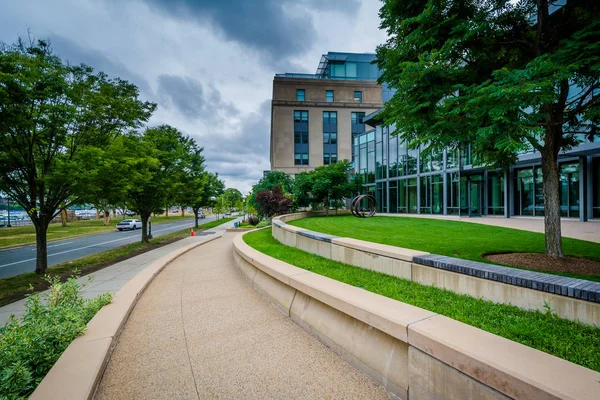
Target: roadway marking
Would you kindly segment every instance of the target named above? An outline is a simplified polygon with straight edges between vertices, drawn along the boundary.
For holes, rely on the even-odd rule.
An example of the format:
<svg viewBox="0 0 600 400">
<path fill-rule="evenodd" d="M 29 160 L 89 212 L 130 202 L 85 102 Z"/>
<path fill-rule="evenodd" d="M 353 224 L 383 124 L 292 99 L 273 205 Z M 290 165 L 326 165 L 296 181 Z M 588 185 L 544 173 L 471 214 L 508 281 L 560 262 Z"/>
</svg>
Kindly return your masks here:
<svg viewBox="0 0 600 400">
<path fill-rule="evenodd" d="M 126 237 L 113 240 L 101 243 L 97 243 L 92 245 L 82 247 L 75 249 L 68 250 L 48 255 L 47 258 L 54 256 L 68 253 L 85 249 L 89 248 L 103 245 L 119 241 L 130 239 L 135 237 L 138 235 L 132 235 Z M 31 258 L 12 263 L 0 265 L 0 269 L 6 267 L 19 264 L 36 260 L 36 258 Z M 159 232 L 176 228 L 180 227 L 182 225 L 178 225 L 173 227 L 161 229 L 162 230 L 155 230 L 155 232 Z"/>
<path fill-rule="evenodd" d="M 75 243 L 72 241 L 70 242 L 62 243 L 54 245 L 48 246 L 46 247 L 49 248 L 56 247 L 65 245 Z M 30 250 L 35 251 L 38 249 L 34 248 Z"/>
</svg>

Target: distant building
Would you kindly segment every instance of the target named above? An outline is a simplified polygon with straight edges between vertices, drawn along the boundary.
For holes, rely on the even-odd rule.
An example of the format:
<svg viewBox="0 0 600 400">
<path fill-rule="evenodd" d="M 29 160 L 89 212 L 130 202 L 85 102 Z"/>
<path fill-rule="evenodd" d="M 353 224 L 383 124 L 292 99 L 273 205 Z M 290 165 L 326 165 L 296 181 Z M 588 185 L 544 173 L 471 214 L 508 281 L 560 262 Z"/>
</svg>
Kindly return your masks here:
<svg viewBox="0 0 600 400">
<path fill-rule="evenodd" d="M 293 73 L 277 74 L 274 78 L 272 104 L 270 150 L 271 170 L 279 170 L 293 175 L 305 171 L 340 160 L 352 158 L 352 136 L 365 132 L 365 127 L 362 118 L 382 107 L 384 101 L 391 97 L 390 92 L 377 84 L 376 80 L 380 74 L 377 66 L 371 63 L 375 58 L 375 54 L 359 54 L 330 52 L 322 57 L 315 74 L 299 74 Z"/>
</svg>

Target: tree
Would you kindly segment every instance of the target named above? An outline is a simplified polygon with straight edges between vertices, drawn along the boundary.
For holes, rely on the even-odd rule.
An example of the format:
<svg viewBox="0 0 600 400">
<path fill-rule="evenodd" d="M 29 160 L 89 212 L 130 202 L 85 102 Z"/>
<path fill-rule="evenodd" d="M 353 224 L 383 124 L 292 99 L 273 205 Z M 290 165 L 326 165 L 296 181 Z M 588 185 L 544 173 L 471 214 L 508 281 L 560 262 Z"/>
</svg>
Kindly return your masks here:
<svg viewBox="0 0 600 400">
<path fill-rule="evenodd" d="M 148 172 L 153 178 L 131 188 L 127 195 L 127 202 L 132 210 L 139 214 L 142 221 L 142 243 L 148 243 L 148 220 L 152 213 L 159 213 L 163 211 L 168 197 L 174 193 L 174 189 L 179 185 L 187 167 L 188 153 L 192 139 L 183 136 L 181 132 L 169 125 L 161 125 L 156 127 L 146 129 L 141 139 L 141 145 L 145 150 L 146 154 L 158 161 L 155 165 L 148 166 Z"/>
<path fill-rule="evenodd" d="M 331 207 L 337 210 L 343 206 L 343 199 L 352 195 L 356 187 L 356 183 L 355 179 L 350 179 L 348 173 L 350 169 L 350 164 L 348 160 L 343 160 L 324 166 L 318 167 L 311 171 L 301 173 L 296 176 L 296 195 L 298 206 L 306 206 L 311 203 L 323 205 L 328 216 Z"/>
<path fill-rule="evenodd" d="M 256 196 L 256 207 L 259 213 L 270 218 L 276 215 L 284 214 L 288 212 L 292 206 L 292 201 L 290 197 L 285 195 L 280 187 L 278 186 L 270 190 L 259 190 Z"/>
<path fill-rule="evenodd" d="M 386 0 L 380 12 L 382 27 L 388 31 L 389 40 L 377 48 L 377 63 L 383 72 L 379 81 L 397 90 L 394 96 L 385 106 L 382 115 L 386 124 L 395 124 L 397 132 L 411 145 L 425 144 L 434 147 L 457 147 L 470 142 L 480 156 L 482 165 L 506 166 L 516 161 L 518 152 L 533 149 L 540 153 L 542 165 L 546 243 L 546 254 L 553 257 L 562 256 L 558 154 L 578 143 L 578 134 L 596 135 L 600 112 L 600 98 L 597 94 L 600 83 L 600 3 L 594 0 L 570 0 L 562 7 L 558 8 L 559 1 L 543 0 L 432 0 L 417 2 L 406 0 Z"/>
<path fill-rule="evenodd" d="M 192 138 L 187 143 L 187 148 L 184 156 L 183 173 L 180 177 L 177 187 L 175 189 L 174 197 L 182 209 L 182 215 L 183 217 L 185 207 L 192 207 L 195 218 L 195 227 L 198 228 L 198 213 L 199 209 L 206 201 L 207 190 L 206 189 L 209 179 L 208 173 L 204 171 L 204 157 L 202 154 L 203 148 L 199 147 Z"/>
<path fill-rule="evenodd" d="M 285 194 L 290 194 L 294 193 L 294 181 L 289 174 L 287 174 L 281 171 L 270 171 L 266 176 L 259 180 L 259 182 L 253 186 L 252 191 L 249 198 L 249 202 L 254 206 L 256 206 L 256 196 L 259 190 L 271 190 L 276 187 L 280 187 Z"/>
<path fill-rule="evenodd" d="M 229 188 L 224 191 L 225 206 L 229 208 L 234 208 L 236 204 L 240 201 L 244 202 L 243 201 L 243 196 L 241 192 L 237 189 L 233 188 Z"/>
<path fill-rule="evenodd" d="M 120 79 L 112 79 L 100 72 L 95 74 L 92 68 L 84 65 L 74 66 L 63 63 L 59 57 L 54 55 L 48 43 L 42 41 L 26 44 L 20 40 L 14 45 L 0 47 L 0 144 L 0 189 L 5 192 L 28 212 L 36 231 L 36 273 L 43 274 L 47 268 L 47 227 L 59 210 L 79 201 L 73 193 L 81 193 L 94 182 L 97 172 L 97 149 L 104 148 L 122 133 L 138 127 L 149 118 L 157 105 L 138 100 L 138 87 Z"/>
<path fill-rule="evenodd" d="M 225 205 L 225 196 L 226 195 L 222 194 L 214 201 L 213 211 L 217 216 L 217 221 L 219 218 L 219 214 L 224 214 L 226 209 L 227 209 Z"/>
</svg>

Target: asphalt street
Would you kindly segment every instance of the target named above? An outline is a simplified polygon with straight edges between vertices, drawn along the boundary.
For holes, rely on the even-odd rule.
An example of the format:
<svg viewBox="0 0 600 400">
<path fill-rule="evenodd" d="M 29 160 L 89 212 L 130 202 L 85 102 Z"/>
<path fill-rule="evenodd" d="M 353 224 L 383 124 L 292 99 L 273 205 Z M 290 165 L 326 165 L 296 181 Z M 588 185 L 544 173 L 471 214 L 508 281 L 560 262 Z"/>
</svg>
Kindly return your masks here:
<svg viewBox="0 0 600 400">
<path fill-rule="evenodd" d="M 115 231 L 101 234 L 61 240 L 48 243 L 48 267 L 104 251 L 141 240 L 141 230 L 118 232 L 115 227 Z M 6 278 L 35 270 L 36 256 L 36 246 L 33 244 L 11 249 L 0 250 L 0 278 Z M 186 228 L 191 228 L 194 224 L 193 218 L 180 221 L 157 224 L 152 227 L 153 236 L 158 236 Z M 213 220 L 216 217 L 208 217 L 199 221 L 199 225 Z"/>
</svg>

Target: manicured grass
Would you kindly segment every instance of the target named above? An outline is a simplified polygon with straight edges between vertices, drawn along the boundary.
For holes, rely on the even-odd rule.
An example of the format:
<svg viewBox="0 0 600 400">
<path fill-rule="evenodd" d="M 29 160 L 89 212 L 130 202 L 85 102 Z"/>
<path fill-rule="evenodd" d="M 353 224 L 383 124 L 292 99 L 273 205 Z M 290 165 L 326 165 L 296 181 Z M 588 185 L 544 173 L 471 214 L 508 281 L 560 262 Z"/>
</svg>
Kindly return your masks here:
<svg viewBox="0 0 600 400">
<path fill-rule="evenodd" d="M 149 244 L 138 242 L 125 245 L 99 253 L 91 255 L 75 260 L 56 265 L 47 269 L 47 274 L 52 276 L 57 275 L 65 279 L 70 275 L 77 271 L 81 274 L 84 275 L 113 264 L 165 245 L 189 236 L 189 227 L 182 230 L 158 236 L 150 240 Z M 26 294 L 31 292 L 29 289 L 32 285 L 36 291 L 46 289 L 46 283 L 43 278 L 32 272 L 27 273 L 4 279 L 0 279 L 0 306 L 22 298 Z M 199 231 L 209 229 L 230 221 L 235 218 L 227 218 L 217 221 L 213 221 L 200 225 Z"/>
<path fill-rule="evenodd" d="M 85 220 L 69 222 L 65 228 L 59 223 L 50 224 L 47 233 L 47 240 L 63 239 L 75 236 L 106 232 L 116 230 L 116 224 L 123 219 L 122 217 L 112 218 L 108 226 L 103 226 L 103 219 L 95 220 Z M 7 228 L 0 228 L 0 248 L 8 246 L 31 244 L 36 242 L 35 229 L 33 225 L 23 226 Z M 183 218 L 178 214 L 176 215 L 170 215 L 169 217 L 161 216 L 152 217 L 152 225 L 168 222 L 174 222 L 193 218 L 193 215 L 186 214 Z M 126 217 L 126 219 L 133 218 L 139 219 L 139 215 L 132 217 Z"/>
<path fill-rule="evenodd" d="M 432 287 L 333 261 L 281 244 L 273 238 L 269 229 L 246 233 L 243 238 L 248 245 L 263 253 L 306 270 L 406 303 L 446 316 L 492 333 L 537 349 L 594 370 L 600 371 L 600 329 L 557 317 L 550 312 L 526 311 L 514 306 L 498 304 Z"/>
<path fill-rule="evenodd" d="M 436 254 L 489 263 L 483 256 L 492 253 L 511 253 L 518 252 L 545 253 L 544 235 L 539 233 L 467 222 L 405 217 L 387 217 L 377 216 L 367 219 L 359 219 L 350 215 L 317 217 L 292 221 L 288 224 L 319 232 L 389 245 L 424 251 Z M 600 259 L 600 244 L 569 238 L 563 238 L 564 255 L 596 259 Z M 591 280 L 600 281 L 600 276 L 562 273 L 552 272 L 556 274 Z"/>
</svg>

